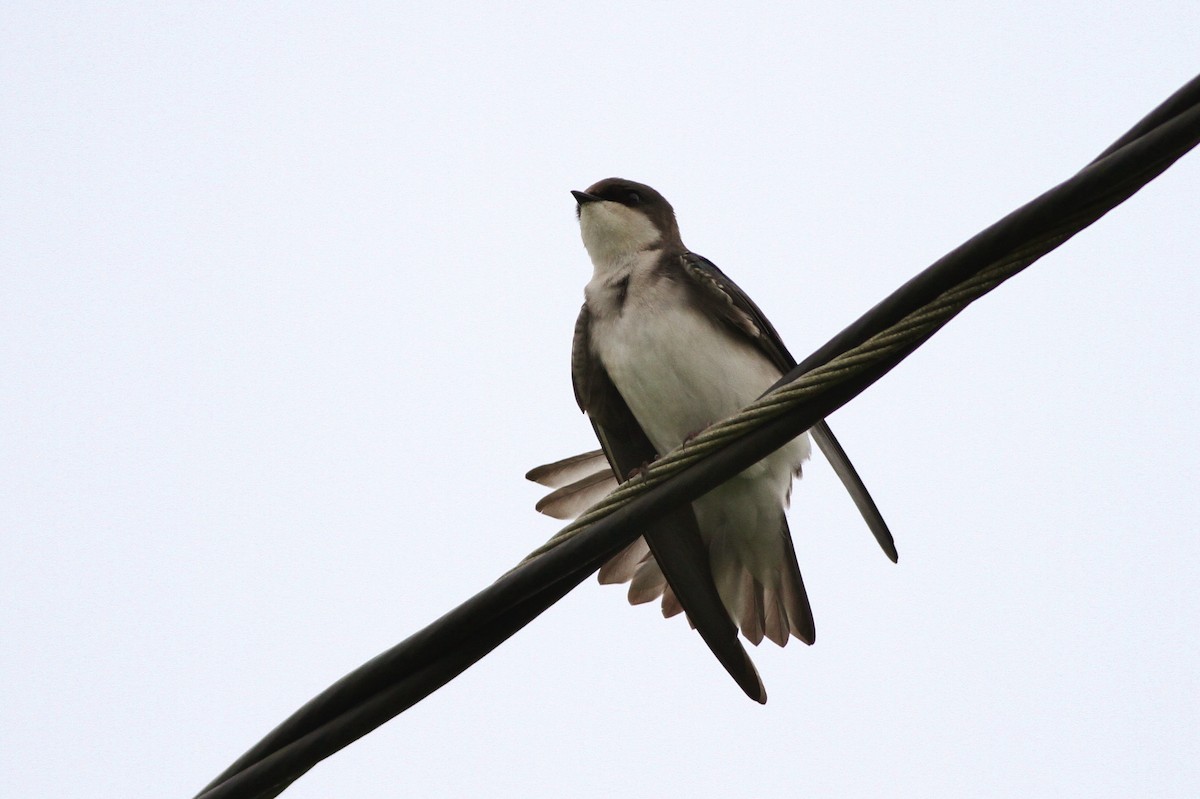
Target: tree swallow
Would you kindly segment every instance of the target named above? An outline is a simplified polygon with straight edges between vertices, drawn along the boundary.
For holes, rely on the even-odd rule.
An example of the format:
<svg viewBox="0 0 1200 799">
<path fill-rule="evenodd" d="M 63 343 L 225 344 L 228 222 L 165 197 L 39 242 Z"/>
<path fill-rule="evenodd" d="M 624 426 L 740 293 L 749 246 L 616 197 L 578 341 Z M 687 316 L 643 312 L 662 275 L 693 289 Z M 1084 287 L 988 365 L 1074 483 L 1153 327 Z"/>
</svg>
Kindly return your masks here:
<svg viewBox="0 0 1200 799">
<path fill-rule="evenodd" d="M 651 186 L 611 177 L 574 193 L 583 242 L 593 264 L 572 347 L 572 377 L 577 403 L 590 419 L 603 449 L 533 469 L 526 477 L 556 490 L 538 503 L 538 510 L 558 518 L 572 518 L 650 461 L 755 400 L 796 363 L 761 310 L 714 264 L 684 247 L 672 206 Z M 765 690 L 737 637 L 737 629 L 756 646 L 765 637 L 783 647 L 792 635 L 810 645 L 815 639 L 814 621 L 785 515 L 793 482 L 811 451 L 807 432 L 705 495 L 649 527 L 640 538 L 605 564 L 599 573 L 600 583 L 630 583 L 629 601 L 635 605 L 661 598 L 662 613 L 670 618 L 683 610 L 725 667 L 751 698 L 765 702 Z M 811 430 L 889 557 L 897 558 L 891 535 L 856 472 L 825 422 Z"/>
</svg>

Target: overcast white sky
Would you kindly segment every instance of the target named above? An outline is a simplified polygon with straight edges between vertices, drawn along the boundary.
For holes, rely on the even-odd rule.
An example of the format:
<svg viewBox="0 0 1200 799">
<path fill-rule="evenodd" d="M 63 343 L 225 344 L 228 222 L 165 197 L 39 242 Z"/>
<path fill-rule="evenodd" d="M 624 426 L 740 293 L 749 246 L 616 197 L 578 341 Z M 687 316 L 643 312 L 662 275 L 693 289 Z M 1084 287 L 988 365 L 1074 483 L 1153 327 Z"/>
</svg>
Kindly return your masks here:
<svg viewBox="0 0 1200 799">
<path fill-rule="evenodd" d="M 898 11 L 889 4 L 546 4 L 521 8 L 431 4 L 6 4 L 0 12 L 0 532 L 2 796 L 188 797 L 314 693 L 475 593 L 559 528 L 532 510 L 540 490 L 521 478 L 528 467 L 593 446 L 568 381 L 570 333 L 589 272 L 567 192 L 613 174 L 651 183 L 675 204 L 686 243 L 724 268 L 760 303 L 800 358 L 945 251 L 1075 171 L 1198 71 L 1200 7 L 1172 2 L 937 4 Z M 753 651 L 771 698 L 764 708 L 746 699 L 682 621 L 626 605 L 622 590 L 588 582 L 456 682 L 300 779 L 287 797 L 1195 795 L 1200 791 L 1200 616 L 1196 305 L 1200 292 L 1200 157 L 1193 153 L 1108 217 L 965 313 L 906 363 L 831 419 L 891 524 L 902 557 L 897 567 L 884 558 L 822 459 L 796 488 L 790 519 L 820 629 L 817 646 Z"/>
</svg>

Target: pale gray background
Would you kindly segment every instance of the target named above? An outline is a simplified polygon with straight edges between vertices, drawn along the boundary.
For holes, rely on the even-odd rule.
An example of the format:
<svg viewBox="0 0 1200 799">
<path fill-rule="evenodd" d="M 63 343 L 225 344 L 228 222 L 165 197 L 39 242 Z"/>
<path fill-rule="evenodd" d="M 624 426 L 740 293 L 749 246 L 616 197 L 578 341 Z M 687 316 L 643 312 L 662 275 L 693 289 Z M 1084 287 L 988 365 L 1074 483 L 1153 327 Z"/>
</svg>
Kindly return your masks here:
<svg viewBox="0 0 1200 799">
<path fill-rule="evenodd" d="M 677 206 L 686 243 L 733 274 L 802 357 L 944 251 L 1075 171 L 1198 70 L 1200 7 L 1173 2 L 936 4 L 896 11 L 887 4 L 549 4 L 519 7 L 395 4 L 6 4 L 0 14 L 0 219 L 1 794 L 7 797 L 188 797 L 313 693 L 479 590 L 559 527 L 534 513 L 527 467 L 593 446 L 568 384 L 568 341 L 588 273 L 568 191 L 615 174 L 654 184 Z M 817 616 L 819 644 L 753 652 L 772 698 L 764 708 L 745 699 L 682 621 L 626 605 L 621 590 L 588 583 L 446 689 L 303 777 L 288 797 L 1195 795 L 1200 789 L 1200 619 L 1196 303 L 1200 293 L 1200 158 L 1193 154 L 1107 218 L 976 306 L 832 420 L 895 531 L 902 562 L 888 563 L 819 457 L 795 492 L 791 522 Z"/>
</svg>

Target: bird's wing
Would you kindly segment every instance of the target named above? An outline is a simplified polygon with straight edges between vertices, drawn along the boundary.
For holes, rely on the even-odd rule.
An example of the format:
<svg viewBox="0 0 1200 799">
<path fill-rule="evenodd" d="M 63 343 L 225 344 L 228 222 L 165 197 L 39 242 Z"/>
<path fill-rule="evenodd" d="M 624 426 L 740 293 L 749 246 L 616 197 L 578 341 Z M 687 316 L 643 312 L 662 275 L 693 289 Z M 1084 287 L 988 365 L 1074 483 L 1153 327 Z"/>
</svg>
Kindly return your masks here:
<svg viewBox="0 0 1200 799">
<path fill-rule="evenodd" d="M 705 303 L 709 311 L 734 331 L 746 337 L 783 373 L 790 371 L 797 363 L 784 344 L 777 331 L 759 308 L 737 284 L 708 259 L 688 251 L 684 256 L 684 270 L 701 301 Z M 898 557 L 893 538 L 879 510 L 850 460 L 826 422 L 822 420 L 811 429 L 815 440 L 853 500 L 885 554 L 895 563 Z"/>
<path fill-rule="evenodd" d="M 822 420 L 811 428 L 810 432 L 853 500 L 881 548 L 892 562 L 898 562 L 898 554 L 893 537 L 886 523 L 862 480 L 826 421 Z"/>
<path fill-rule="evenodd" d="M 526 479 L 555 490 L 538 501 L 535 507 L 537 511 L 556 519 L 573 519 L 615 489 L 618 484 L 604 451 L 597 449 L 534 468 L 526 474 Z"/>
<path fill-rule="evenodd" d="M 606 462 L 603 471 L 598 471 L 558 488 L 538 501 L 534 507 L 537 511 L 553 518 L 564 520 L 577 518 L 587 509 L 601 500 L 616 488 L 617 482 L 611 469 Z"/>
<path fill-rule="evenodd" d="M 784 374 L 796 365 L 796 361 L 783 343 L 778 333 L 755 303 L 731 279 L 709 260 L 694 253 L 688 252 L 683 255 L 683 273 L 688 279 L 697 299 L 712 316 L 720 320 L 736 333 L 742 336 L 761 351 Z"/>
<path fill-rule="evenodd" d="M 760 703 L 766 701 L 765 689 L 753 664 L 738 638 L 737 630 L 718 593 L 691 504 L 683 504 L 646 526 L 643 535 L 674 594 L 709 648 L 746 694 Z M 585 304 L 577 321 L 572 351 L 572 378 L 578 405 L 588 414 L 602 448 L 619 480 L 654 459 L 657 453 L 613 383 L 591 344 L 589 312 Z"/>
</svg>

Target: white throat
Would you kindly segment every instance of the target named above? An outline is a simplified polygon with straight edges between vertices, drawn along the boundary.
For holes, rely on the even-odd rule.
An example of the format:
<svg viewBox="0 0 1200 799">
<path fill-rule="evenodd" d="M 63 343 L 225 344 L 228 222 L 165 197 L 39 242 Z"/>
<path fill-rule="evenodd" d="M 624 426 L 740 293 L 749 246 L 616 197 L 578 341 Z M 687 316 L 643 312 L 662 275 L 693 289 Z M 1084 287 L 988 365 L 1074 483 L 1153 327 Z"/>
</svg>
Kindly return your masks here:
<svg viewBox="0 0 1200 799">
<path fill-rule="evenodd" d="M 616 202 L 600 201 L 585 204 L 581 207 L 580 218 L 581 237 L 592 261 L 597 277 L 613 275 L 627 270 L 647 251 L 656 249 L 663 239 L 661 233 L 645 214 Z"/>
</svg>

